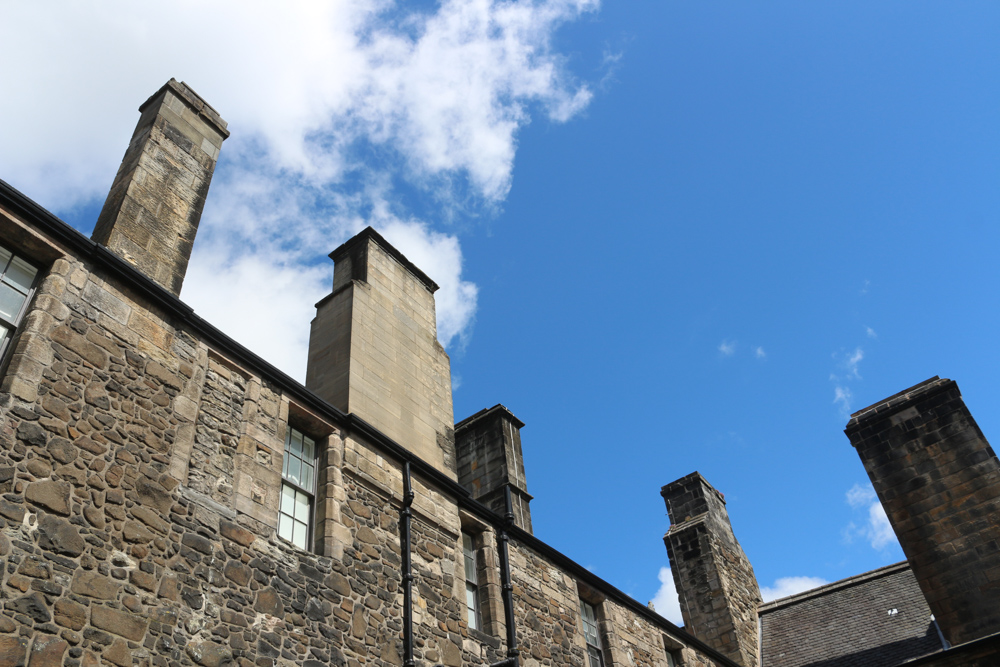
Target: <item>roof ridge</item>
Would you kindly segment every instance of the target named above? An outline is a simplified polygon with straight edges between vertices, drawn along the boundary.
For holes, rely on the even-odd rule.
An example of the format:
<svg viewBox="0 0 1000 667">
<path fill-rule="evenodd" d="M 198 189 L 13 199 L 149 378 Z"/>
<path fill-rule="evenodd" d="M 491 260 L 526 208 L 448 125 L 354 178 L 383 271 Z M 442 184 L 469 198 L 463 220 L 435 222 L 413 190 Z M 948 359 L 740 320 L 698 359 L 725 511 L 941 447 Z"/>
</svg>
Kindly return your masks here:
<svg viewBox="0 0 1000 667">
<path fill-rule="evenodd" d="M 909 562 L 905 560 L 900 562 L 888 565 L 811 589 L 762 604 L 758 606 L 758 613 L 766 613 L 810 598 L 817 597 L 861 583 L 896 573 L 910 568 Z"/>
</svg>

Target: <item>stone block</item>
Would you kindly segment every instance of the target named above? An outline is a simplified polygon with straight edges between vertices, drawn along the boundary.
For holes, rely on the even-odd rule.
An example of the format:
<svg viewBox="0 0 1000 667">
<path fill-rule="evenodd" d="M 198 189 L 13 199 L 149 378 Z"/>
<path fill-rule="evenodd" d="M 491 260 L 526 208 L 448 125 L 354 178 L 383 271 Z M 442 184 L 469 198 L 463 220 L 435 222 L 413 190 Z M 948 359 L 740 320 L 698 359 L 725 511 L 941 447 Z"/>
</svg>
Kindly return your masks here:
<svg viewBox="0 0 1000 667">
<path fill-rule="evenodd" d="M 61 667 L 63 656 L 69 646 L 67 642 L 55 636 L 39 634 L 35 636 L 32 642 L 28 667 Z"/>
<path fill-rule="evenodd" d="M 19 636 L 4 636 L 0 635 L 0 667 L 24 667 L 26 663 L 26 659 L 28 646 L 28 638 Z"/>
<path fill-rule="evenodd" d="M 28 484 L 25 490 L 25 497 L 27 501 L 57 514 L 68 516 L 70 512 L 70 496 L 71 488 L 69 484 L 50 480 L 34 482 Z"/>
<path fill-rule="evenodd" d="M 124 612 L 104 606 L 91 606 L 91 624 L 95 627 L 133 641 L 141 641 L 146 633 L 147 620 L 130 613 Z"/>
</svg>

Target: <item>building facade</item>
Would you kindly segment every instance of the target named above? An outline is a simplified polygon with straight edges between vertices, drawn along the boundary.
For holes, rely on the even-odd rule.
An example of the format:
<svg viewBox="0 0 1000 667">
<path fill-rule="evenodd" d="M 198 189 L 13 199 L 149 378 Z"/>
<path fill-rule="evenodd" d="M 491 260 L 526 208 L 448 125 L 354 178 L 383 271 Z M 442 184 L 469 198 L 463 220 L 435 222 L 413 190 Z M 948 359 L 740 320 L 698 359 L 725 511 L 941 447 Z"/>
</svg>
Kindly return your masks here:
<svg viewBox="0 0 1000 667">
<path fill-rule="evenodd" d="M 334 279 L 313 320 L 306 385 L 296 382 L 204 321 L 178 298 L 214 166 L 228 131 L 224 120 L 185 84 L 171 80 L 140 107 L 141 117 L 90 240 L 0 180 L 0 328 L 3 364 L 0 389 L 0 667 L 290 667 L 507 664 L 591 667 L 735 666 L 728 656 L 631 599 L 533 535 L 517 417 L 500 404 L 454 423 L 448 357 L 436 339 L 433 281 L 370 228 L 333 251 Z"/>
</svg>

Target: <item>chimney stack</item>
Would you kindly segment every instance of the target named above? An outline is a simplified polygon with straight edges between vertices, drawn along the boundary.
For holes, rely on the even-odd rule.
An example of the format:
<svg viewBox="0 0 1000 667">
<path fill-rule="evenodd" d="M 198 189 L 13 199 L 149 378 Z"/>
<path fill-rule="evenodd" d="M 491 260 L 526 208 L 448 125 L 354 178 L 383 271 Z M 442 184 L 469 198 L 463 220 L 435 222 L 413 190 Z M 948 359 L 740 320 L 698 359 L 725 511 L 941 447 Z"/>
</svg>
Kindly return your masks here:
<svg viewBox="0 0 1000 667">
<path fill-rule="evenodd" d="M 458 459 L 458 482 L 471 493 L 472 497 L 502 516 L 505 512 L 504 487 L 510 485 L 515 525 L 530 533 L 532 528 L 529 504 L 532 497 L 527 491 L 519 430 L 525 425 L 502 404 L 482 410 L 455 425 L 456 450 Z"/>
<path fill-rule="evenodd" d="M 757 609 L 762 600 L 753 568 L 734 535 L 722 494 L 712 487 L 697 471 L 663 487 L 661 491 L 672 524 L 664 538 L 686 629 L 731 659 L 747 667 L 755 667 L 759 662 Z"/>
<path fill-rule="evenodd" d="M 457 480 L 454 429 L 449 357 L 437 339 L 434 293 L 439 287 L 370 226 L 329 254 L 334 263 L 333 292 L 319 302 L 311 330 L 305 386 L 341 410 L 359 416 L 444 473 Z"/>
<path fill-rule="evenodd" d="M 852 415 L 845 431 L 861 459 L 936 621 L 949 642 L 958 644 L 1000 632 L 1000 462 L 963 401 L 956 382 L 935 377 Z"/>
<path fill-rule="evenodd" d="M 106 246 L 175 295 L 179 295 L 212 176 L 222 143 L 229 135 L 227 124 L 216 111 L 184 83 L 171 79 L 139 108 L 141 116 L 93 232 L 92 240 Z"/>
</svg>

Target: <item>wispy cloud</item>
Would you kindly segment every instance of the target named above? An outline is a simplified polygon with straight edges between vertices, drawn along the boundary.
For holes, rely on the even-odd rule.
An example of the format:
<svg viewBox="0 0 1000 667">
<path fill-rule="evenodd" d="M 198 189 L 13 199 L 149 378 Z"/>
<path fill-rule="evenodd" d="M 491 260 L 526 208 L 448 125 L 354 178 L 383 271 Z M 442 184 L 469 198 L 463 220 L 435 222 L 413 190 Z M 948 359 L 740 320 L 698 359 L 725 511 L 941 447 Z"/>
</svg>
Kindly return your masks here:
<svg viewBox="0 0 1000 667">
<path fill-rule="evenodd" d="M 845 418 L 849 416 L 852 412 L 852 407 L 853 395 L 850 389 L 839 385 L 834 388 L 834 398 L 833 402 L 840 408 L 841 416 Z"/>
<path fill-rule="evenodd" d="M 870 327 L 865 327 L 867 337 L 873 339 L 877 339 L 878 337 L 876 332 Z"/>
<path fill-rule="evenodd" d="M 862 348 L 858 347 L 846 357 L 844 364 L 846 368 L 849 377 L 860 379 L 859 364 L 864 358 L 864 352 Z"/>
<path fill-rule="evenodd" d="M 870 280 L 865 279 L 863 286 L 860 290 L 860 294 L 862 295 L 866 295 L 869 291 L 870 284 Z"/>
<path fill-rule="evenodd" d="M 836 360 L 836 370 L 830 374 L 829 378 L 835 385 L 833 403 L 838 406 L 841 417 L 845 418 L 851 415 L 854 396 L 849 383 L 863 380 L 860 371 L 860 365 L 865 356 L 864 350 L 859 346 L 852 351 L 837 353 L 833 355 Z"/>
<path fill-rule="evenodd" d="M 801 576 L 779 577 L 775 582 L 773 586 L 765 586 L 760 589 L 762 599 L 766 602 L 790 596 L 825 585 L 830 582 L 826 580 L 818 577 Z"/>
<path fill-rule="evenodd" d="M 724 357 L 729 357 L 735 354 L 736 348 L 736 342 L 729 340 L 724 340 L 719 344 L 718 349 L 719 353 Z"/>
<path fill-rule="evenodd" d="M 5 7 L 0 42 L 20 59 L 2 73 L 8 90 L 33 90 L 31 97 L 0 96 L 0 174 L 46 206 L 62 211 L 103 200 L 136 120 L 135 107 L 172 75 L 187 81 L 228 120 L 232 135 L 223 148 L 182 297 L 209 320 L 295 376 L 303 374 L 311 306 L 330 289 L 330 265 L 324 255 L 368 223 L 375 227 L 442 286 L 437 296 L 439 337 L 446 346 L 466 341 L 475 319 L 477 287 L 462 277 L 462 251 L 454 230 L 428 222 L 470 219 L 499 210 L 510 191 L 519 130 L 539 116 L 557 124 L 575 117 L 592 99 L 591 87 L 574 79 L 552 41 L 558 27 L 598 8 L 598 0 L 448 0 L 419 9 L 392 0 L 270 3 L 259 1 L 199 4 L 110 0 L 100 3 L 21 3 Z M 156 35 L 170 35 L 171 49 L 148 49 Z M 64 113 L 67 98 L 75 102 L 74 125 Z"/>
<path fill-rule="evenodd" d="M 856 484 L 846 492 L 846 500 L 851 508 L 864 515 L 861 526 L 854 522 L 849 523 L 843 533 L 845 540 L 850 542 L 859 537 L 867 541 L 873 549 L 887 554 L 894 547 L 898 548 L 898 543 L 894 532 L 883 507 L 879 500 L 871 484 L 864 485 Z"/>
<path fill-rule="evenodd" d="M 754 348 L 754 354 L 756 358 L 761 359 L 765 359 L 767 355 L 765 351 L 762 346 L 758 346 Z"/>
<path fill-rule="evenodd" d="M 661 567 L 658 574 L 659 587 L 652 601 L 656 612 L 668 620 L 678 625 L 683 625 L 683 620 L 678 596 L 670 568 Z"/>
</svg>

